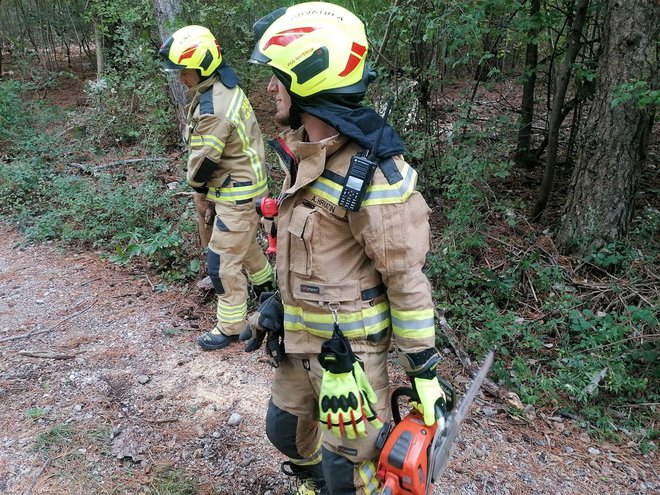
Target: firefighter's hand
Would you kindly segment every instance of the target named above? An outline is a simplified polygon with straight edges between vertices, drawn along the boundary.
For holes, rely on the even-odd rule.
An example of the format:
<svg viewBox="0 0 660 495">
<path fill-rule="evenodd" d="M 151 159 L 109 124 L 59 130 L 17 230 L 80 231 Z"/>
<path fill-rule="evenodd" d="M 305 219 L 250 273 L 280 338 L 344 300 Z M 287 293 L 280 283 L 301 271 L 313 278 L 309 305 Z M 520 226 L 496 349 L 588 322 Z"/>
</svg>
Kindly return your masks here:
<svg viewBox="0 0 660 495">
<path fill-rule="evenodd" d="M 424 422 L 427 426 L 431 426 L 438 420 L 444 418 L 447 410 L 447 398 L 445 393 L 435 372 L 435 366 L 432 373 L 425 373 L 421 375 L 410 378 L 414 390 L 419 398 L 418 402 L 414 401 L 410 403 L 423 415 Z"/>
<path fill-rule="evenodd" d="M 366 421 L 370 422 L 375 428 L 380 428 L 384 425 L 372 407 L 377 401 L 377 395 L 369 383 L 360 363 L 355 361 L 349 371 L 342 373 L 334 373 L 325 369 L 323 375 L 319 398 L 319 406 L 320 422 L 336 436 L 352 439 L 367 436 Z"/>
<path fill-rule="evenodd" d="M 205 210 L 204 215 L 204 222 L 208 225 L 212 224 L 215 217 L 215 205 L 212 201 L 207 201 Z"/>
</svg>

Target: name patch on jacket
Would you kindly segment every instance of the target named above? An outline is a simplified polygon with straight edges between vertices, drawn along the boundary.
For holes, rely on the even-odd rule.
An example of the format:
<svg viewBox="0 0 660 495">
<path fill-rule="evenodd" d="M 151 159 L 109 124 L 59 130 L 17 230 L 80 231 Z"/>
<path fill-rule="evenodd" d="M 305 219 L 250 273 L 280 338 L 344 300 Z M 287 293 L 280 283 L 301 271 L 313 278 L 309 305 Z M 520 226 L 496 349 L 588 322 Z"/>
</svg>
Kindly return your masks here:
<svg viewBox="0 0 660 495">
<path fill-rule="evenodd" d="M 300 289 L 301 293 L 316 294 L 320 294 L 320 288 L 317 286 L 308 285 L 304 284 L 301 284 Z"/>
<path fill-rule="evenodd" d="M 313 193 L 306 191 L 305 195 L 303 196 L 305 200 L 312 204 L 329 212 L 341 218 L 345 217 L 347 213 L 345 209 Z"/>
</svg>

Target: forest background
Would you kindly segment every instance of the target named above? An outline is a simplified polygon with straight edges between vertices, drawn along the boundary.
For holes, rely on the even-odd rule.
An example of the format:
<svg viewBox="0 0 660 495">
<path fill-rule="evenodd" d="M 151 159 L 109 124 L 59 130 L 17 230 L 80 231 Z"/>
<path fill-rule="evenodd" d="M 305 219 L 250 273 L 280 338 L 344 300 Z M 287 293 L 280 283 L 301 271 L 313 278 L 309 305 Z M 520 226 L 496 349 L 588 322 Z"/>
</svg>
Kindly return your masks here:
<svg viewBox="0 0 660 495">
<path fill-rule="evenodd" d="M 338 1 L 365 20 L 371 49 L 370 60 L 379 76 L 368 92 L 368 103 L 382 112 L 388 99 L 395 101 L 390 118 L 407 145 L 406 159 L 419 171 L 419 187 L 433 211 L 433 245 L 426 264 L 438 309 L 438 345 L 453 347 L 467 366 L 493 347 L 499 356 L 490 377 L 498 393 L 511 392 L 521 400 L 510 412 L 519 415 L 527 404 L 578 420 L 583 427 L 617 443 L 634 441 L 641 453 L 656 450 L 660 368 L 658 320 L 659 264 L 658 137 L 652 126 L 660 99 L 658 61 L 660 6 L 655 0 L 448 0 Z M 270 107 L 264 91 L 269 71 L 246 63 L 254 45 L 252 22 L 287 2 L 261 1 L 87 0 L 0 0 L 0 209 L 5 220 L 20 230 L 26 243 L 51 241 L 69 250 L 94 249 L 113 263 L 144 266 L 157 280 L 154 291 L 191 283 L 202 277 L 193 210 L 181 172 L 185 159 L 181 138 L 183 89 L 162 71 L 156 52 L 165 36 L 181 26 L 194 23 L 207 26 L 218 36 L 225 56 L 239 73 L 269 138 L 277 131 L 267 120 Z M 75 104 L 63 107 L 48 99 L 49 92 L 76 79 L 85 87 Z M 280 176 L 273 156 L 268 156 L 272 192 L 278 190 Z"/>
</svg>

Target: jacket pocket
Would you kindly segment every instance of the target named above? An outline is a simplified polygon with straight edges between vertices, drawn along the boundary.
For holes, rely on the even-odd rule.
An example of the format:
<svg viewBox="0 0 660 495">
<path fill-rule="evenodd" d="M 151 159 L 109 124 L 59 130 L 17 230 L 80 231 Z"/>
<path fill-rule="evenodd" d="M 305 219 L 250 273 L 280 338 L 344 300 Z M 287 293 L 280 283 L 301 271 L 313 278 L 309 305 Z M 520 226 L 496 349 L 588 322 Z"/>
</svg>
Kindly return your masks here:
<svg viewBox="0 0 660 495">
<path fill-rule="evenodd" d="M 303 204 L 295 207 L 288 227 L 288 231 L 290 235 L 290 251 L 289 255 L 290 263 L 290 270 L 295 273 L 306 276 L 310 276 L 312 271 L 313 254 L 312 249 L 312 238 L 314 227 L 314 222 L 315 210 Z"/>
<path fill-rule="evenodd" d="M 315 303 L 340 303 L 347 308 L 358 310 L 361 306 L 360 289 L 359 281 L 356 279 L 347 279 L 340 282 L 332 283 L 328 283 L 296 277 L 292 277 L 293 294 L 296 299 L 301 300 L 311 301 Z M 349 306 L 346 306 L 347 303 L 353 303 Z"/>
</svg>

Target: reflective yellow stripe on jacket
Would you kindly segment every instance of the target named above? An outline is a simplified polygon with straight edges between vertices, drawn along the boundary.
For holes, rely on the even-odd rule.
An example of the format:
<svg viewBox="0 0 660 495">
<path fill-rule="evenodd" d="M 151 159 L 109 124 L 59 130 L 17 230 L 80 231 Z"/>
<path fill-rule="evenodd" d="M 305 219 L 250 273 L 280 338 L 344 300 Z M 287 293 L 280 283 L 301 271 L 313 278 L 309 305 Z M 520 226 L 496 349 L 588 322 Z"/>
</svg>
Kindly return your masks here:
<svg viewBox="0 0 660 495">
<path fill-rule="evenodd" d="M 206 146 L 208 146 L 216 150 L 219 155 L 222 155 L 225 146 L 225 142 L 213 135 L 201 135 L 193 134 L 190 139 L 190 145 L 191 149 L 200 149 Z"/>
<path fill-rule="evenodd" d="M 256 184 L 244 185 L 246 186 L 214 187 L 210 187 L 207 196 L 208 199 L 218 201 L 235 201 L 248 200 L 256 197 L 265 195 L 268 190 L 266 177 L 264 178 Z"/>
<path fill-rule="evenodd" d="M 228 109 L 226 116 L 234 125 L 241 142 L 243 152 L 249 159 L 252 168 L 259 183 L 265 183 L 265 179 L 264 170 L 260 161 L 259 155 L 255 149 L 251 147 L 251 143 L 246 126 L 245 118 L 251 115 L 253 112 L 249 101 L 243 91 L 236 91 L 233 99 Z"/>
<path fill-rule="evenodd" d="M 372 205 L 402 203 L 411 195 L 414 190 L 417 178 L 417 172 L 406 163 L 402 170 L 403 180 L 393 184 L 373 185 L 368 186 L 367 191 L 361 206 L 368 206 Z M 336 182 L 326 177 L 320 177 L 307 187 L 308 189 L 317 195 L 338 206 L 339 199 L 343 185 Z"/>
<path fill-rule="evenodd" d="M 347 338 L 365 338 L 374 337 L 390 328 L 390 313 L 389 302 L 384 301 L 374 306 L 366 308 L 359 312 L 338 314 L 338 324 L 344 334 Z M 332 315 L 329 311 L 325 313 L 316 313 L 306 312 L 302 308 L 284 304 L 284 327 L 286 331 L 307 331 L 313 335 L 327 339 L 332 337 L 334 326 Z"/>
<path fill-rule="evenodd" d="M 434 317 L 433 308 L 414 311 L 406 311 L 391 309 L 392 326 L 394 335 L 403 338 L 411 340 L 427 338 L 435 335 Z"/>
</svg>

